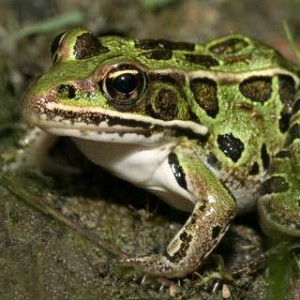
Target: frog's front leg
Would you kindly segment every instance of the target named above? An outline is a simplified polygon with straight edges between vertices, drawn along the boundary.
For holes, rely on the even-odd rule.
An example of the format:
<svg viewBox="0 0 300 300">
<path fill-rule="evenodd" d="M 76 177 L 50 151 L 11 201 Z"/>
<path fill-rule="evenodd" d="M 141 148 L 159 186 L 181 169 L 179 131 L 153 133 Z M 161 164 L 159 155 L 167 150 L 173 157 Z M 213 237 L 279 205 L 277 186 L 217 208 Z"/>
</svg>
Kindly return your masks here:
<svg viewBox="0 0 300 300">
<path fill-rule="evenodd" d="M 20 147 L 13 158 L 13 160 L 4 165 L 3 170 L 4 171 L 28 170 L 29 169 L 58 175 L 73 174 L 78 174 L 79 170 L 72 166 L 67 165 L 67 163 L 63 163 L 54 159 L 50 155 L 50 151 L 57 141 L 58 137 L 47 133 L 37 127 L 34 127 L 26 133 L 26 134 L 23 138 L 19 143 Z"/>
<path fill-rule="evenodd" d="M 192 213 L 182 228 L 176 235 L 170 243 L 164 253 L 155 255 L 127 259 L 124 261 L 131 265 L 138 267 L 150 275 L 170 278 L 177 277 L 182 277 L 196 270 L 203 261 L 216 246 L 228 228 L 237 210 L 235 201 L 230 193 L 219 180 L 203 163 L 195 151 L 188 146 L 182 145 L 176 148 L 169 154 L 168 163 L 171 170 L 181 188 L 186 189 L 192 196 L 196 203 Z"/>
<path fill-rule="evenodd" d="M 27 169 L 48 170 L 48 160 L 49 151 L 54 144 L 57 140 L 57 137 L 48 134 L 43 131 L 37 127 L 28 130 L 24 136 L 19 142 L 19 148 L 15 154 L 12 161 L 9 161 L 3 168 L 4 171 L 12 171 L 22 169 Z"/>
</svg>

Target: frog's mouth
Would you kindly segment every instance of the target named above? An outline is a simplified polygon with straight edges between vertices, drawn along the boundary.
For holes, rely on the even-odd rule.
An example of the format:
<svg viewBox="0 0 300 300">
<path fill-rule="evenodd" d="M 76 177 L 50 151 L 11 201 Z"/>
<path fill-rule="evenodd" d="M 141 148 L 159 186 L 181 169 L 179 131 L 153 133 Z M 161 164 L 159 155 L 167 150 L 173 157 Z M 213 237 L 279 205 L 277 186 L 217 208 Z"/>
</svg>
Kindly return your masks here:
<svg viewBox="0 0 300 300">
<path fill-rule="evenodd" d="M 121 112 L 110 110 L 102 109 L 98 107 L 76 107 L 55 102 L 48 102 L 39 100 L 39 105 L 37 102 L 25 104 L 24 111 L 25 118 L 32 124 L 53 135 L 74 137 L 96 141 L 102 141 L 136 143 L 148 141 L 154 142 L 163 139 L 181 136 L 185 136 L 202 141 L 206 139 L 208 131 L 207 127 L 191 121 L 176 120 L 166 121 L 136 114 L 128 112 Z"/>
</svg>

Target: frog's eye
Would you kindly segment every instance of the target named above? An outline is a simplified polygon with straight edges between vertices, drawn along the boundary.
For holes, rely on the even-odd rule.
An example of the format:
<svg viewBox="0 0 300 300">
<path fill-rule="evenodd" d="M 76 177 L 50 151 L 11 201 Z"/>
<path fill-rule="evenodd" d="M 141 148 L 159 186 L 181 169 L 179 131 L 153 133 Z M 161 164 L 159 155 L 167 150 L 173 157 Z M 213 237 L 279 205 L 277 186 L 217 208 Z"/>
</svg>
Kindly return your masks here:
<svg viewBox="0 0 300 300">
<path fill-rule="evenodd" d="M 129 109 L 141 98 L 144 93 L 146 86 L 147 81 L 146 76 L 144 71 L 135 66 L 130 65 L 126 64 L 127 65 L 120 65 L 115 68 L 111 69 L 106 75 L 102 83 L 102 89 L 106 97 L 111 103 L 119 108 L 124 110 Z"/>
</svg>

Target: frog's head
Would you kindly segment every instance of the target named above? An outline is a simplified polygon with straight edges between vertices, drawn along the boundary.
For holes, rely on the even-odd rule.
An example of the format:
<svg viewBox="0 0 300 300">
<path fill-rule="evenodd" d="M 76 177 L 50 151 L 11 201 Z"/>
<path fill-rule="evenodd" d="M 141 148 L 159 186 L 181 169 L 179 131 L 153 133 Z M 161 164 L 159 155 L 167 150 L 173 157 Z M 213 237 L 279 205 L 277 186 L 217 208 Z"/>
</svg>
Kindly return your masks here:
<svg viewBox="0 0 300 300">
<path fill-rule="evenodd" d="M 41 76 L 38 80 L 26 94 L 24 108 L 25 116 L 30 122 L 48 132 L 57 135 L 64 135 L 89 139 L 131 142 L 139 140 L 157 140 L 166 136 L 177 136 L 181 134 L 187 134 L 204 137 L 208 129 L 192 121 L 185 89 L 186 81 L 184 73 L 179 71 L 179 62 L 167 65 L 165 60 L 170 57 L 171 50 L 165 49 L 163 44 L 157 49 L 159 42 L 154 41 L 155 46 L 149 46 L 149 40 L 142 42 L 114 36 L 103 37 L 99 39 L 89 32 L 82 29 L 74 29 L 69 32 L 61 34 L 54 40 L 51 48 L 54 62 L 53 66 L 46 75 Z M 150 47 L 155 47 L 151 50 L 146 50 Z"/>
</svg>

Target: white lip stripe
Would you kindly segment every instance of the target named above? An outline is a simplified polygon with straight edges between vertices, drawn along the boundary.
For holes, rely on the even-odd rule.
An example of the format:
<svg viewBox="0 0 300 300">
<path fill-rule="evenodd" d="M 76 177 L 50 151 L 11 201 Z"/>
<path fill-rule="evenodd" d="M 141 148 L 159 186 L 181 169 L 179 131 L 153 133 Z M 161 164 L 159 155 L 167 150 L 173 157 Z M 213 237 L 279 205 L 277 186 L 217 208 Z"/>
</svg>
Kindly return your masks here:
<svg viewBox="0 0 300 300">
<path fill-rule="evenodd" d="M 109 126 L 111 128 L 123 128 L 124 132 L 127 128 L 132 131 L 132 128 L 128 126 L 122 126 L 122 119 L 127 120 L 133 120 L 147 123 L 152 124 L 150 128 L 155 126 L 159 126 L 164 128 L 168 128 L 172 129 L 174 127 L 190 130 L 196 134 L 202 135 L 206 135 L 208 133 L 208 129 L 206 126 L 198 124 L 194 122 L 190 121 L 177 120 L 165 121 L 157 119 L 152 118 L 147 116 L 143 116 L 136 114 L 125 112 L 112 111 L 104 109 L 97 107 L 78 107 L 70 106 L 59 103 L 50 102 L 46 104 L 46 109 L 51 110 L 59 110 L 69 112 L 74 112 L 80 115 L 91 113 L 98 113 L 107 116 L 107 120 L 115 117 L 120 118 L 120 124 L 115 126 Z M 64 124 L 62 119 L 57 126 L 75 127 L 79 127 L 86 126 L 86 122 L 76 122 L 73 124 Z M 102 121 L 97 128 L 101 127 L 101 124 L 108 126 L 107 123 L 108 122 Z M 141 129 L 145 130 L 144 128 L 140 127 Z M 137 125 L 135 128 L 139 128 Z M 39 121 L 36 122 L 39 124 Z"/>
<path fill-rule="evenodd" d="M 157 119 L 147 116 L 139 115 L 134 113 L 114 111 L 94 106 L 79 107 L 62 104 L 63 103 L 47 102 L 46 98 L 41 98 L 40 101 L 45 103 L 44 110 L 54 111 L 55 110 L 59 110 L 63 112 L 73 112 L 78 114 L 78 118 L 72 122 L 61 115 L 55 119 L 51 120 L 48 119 L 45 113 L 37 117 L 33 115 L 29 116 L 32 122 L 39 126 L 46 128 L 51 125 L 54 128 L 61 128 L 61 130 L 75 129 L 83 130 L 87 128 L 91 131 L 94 130 L 110 133 L 109 132 L 123 133 L 121 132 L 140 132 L 140 133 L 149 131 L 156 126 L 167 129 L 174 130 L 178 128 L 189 130 L 196 134 L 205 136 L 208 132 L 208 128 L 206 126 L 190 121 L 175 120 L 167 121 Z M 297 85 L 299 84 L 299 79 L 293 73 L 281 68 L 271 68 L 273 69 L 257 70 L 246 72 L 239 72 L 235 73 L 229 72 L 222 72 L 206 70 L 202 70 L 190 72 L 185 72 L 175 69 L 154 70 L 152 73 L 173 75 L 176 72 L 183 74 L 188 82 L 189 81 L 195 78 L 203 78 L 203 77 L 222 82 L 223 80 L 228 82 L 237 80 L 241 81 L 252 76 L 262 76 L 289 75 L 294 79 Z M 82 115 L 89 114 L 99 114 L 103 115 L 103 121 L 98 125 L 88 124 L 88 122 L 84 122 Z M 126 121 L 131 120 L 152 124 L 146 129 L 142 126 L 126 126 L 122 125 L 122 120 Z M 119 125 L 110 125 L 108 119 L 119 118 Z"/>
</svg>

